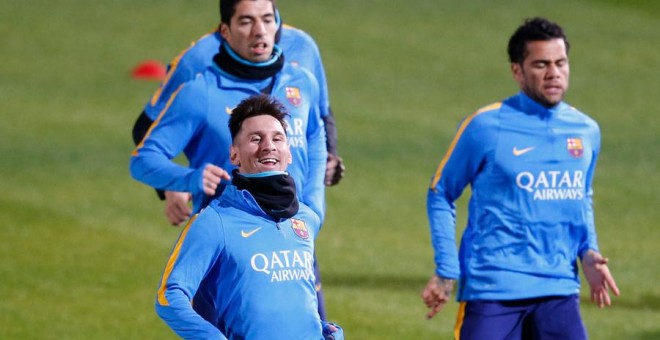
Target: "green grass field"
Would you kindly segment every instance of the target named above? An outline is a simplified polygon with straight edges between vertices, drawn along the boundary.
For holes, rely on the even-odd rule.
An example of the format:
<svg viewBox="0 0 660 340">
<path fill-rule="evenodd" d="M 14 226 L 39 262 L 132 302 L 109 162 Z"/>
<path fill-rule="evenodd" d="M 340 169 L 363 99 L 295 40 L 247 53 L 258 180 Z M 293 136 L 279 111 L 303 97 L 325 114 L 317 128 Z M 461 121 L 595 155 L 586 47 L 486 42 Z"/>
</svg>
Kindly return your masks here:
<svg viewBox="0 0 660 340">
<path fill-rule="evenodd" d="M 610 309 L 600 310 L 589 303 L 587 290 L 583 288 L 583 315 L 592 339 L 660 339 L 660 299 L 658 253 L 660 210 L 660 127 L 658 89 L 660 74 L 660 1 L 522 1 L 280 0 L 284 21 L 312 33 L 321 48 L 329 79 L 332 101 L 339 129 L 340 151 L 348 167 L 343 183 L 328 190 L 328 218 L 318 244 L 329 316 L 343 326 L 348 339 L 450 339 L 457 305 L 453 303 L 429 322 L 419 295 L 434 267 L 425 212 L 426 187 L 461 118 L 478 108 L 514 93 L 517 89 L 509 73 L 505 47 L 509 36 L 525 16 L 544 15 L 563 24 L 571 42 L 571 88 L 566 100 L 598 120 L 602 131 L 602 151 L 595 183 L 596 217 L 600 243 L 623 294 Z M 129 130 L 157 84 L 130 79 L 130 69 L 145 58 L 166 62 L 217 22 L 217 2 L 193 0 L 98 0 L 0 0 L 0 218 L 0 339 L 175 339 L 174 335 L 156 315 L 152 308 L 159 278 L 179 229 L 170 227 L 152 190 L 130 178 L 128 165 L 132 144 Z M 465 224 L 465 196 L 459 203 L 459 225 Z"/>
</svg>

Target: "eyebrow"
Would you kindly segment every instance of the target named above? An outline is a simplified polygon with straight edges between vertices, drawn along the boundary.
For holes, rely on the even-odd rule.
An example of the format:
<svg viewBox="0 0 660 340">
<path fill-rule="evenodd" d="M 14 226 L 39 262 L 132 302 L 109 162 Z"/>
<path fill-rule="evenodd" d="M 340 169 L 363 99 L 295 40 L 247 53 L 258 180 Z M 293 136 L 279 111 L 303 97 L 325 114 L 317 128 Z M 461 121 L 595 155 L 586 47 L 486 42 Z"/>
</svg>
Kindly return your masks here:
<svg viewBox="0 0 660 340">
<path fill-rule="evenodd" d="M 249 19 L 251 20 L 256 18 L 260 16 L 249 15 L 245 14 L 247 15 L 239 15 L 237 19 L 238 20 Z M 275 17 L 274 13 L 268 13 L 261 16 L 259 17 L 264 18 L 273 18 Z"/>
<path fill-rule="evenodd" d="M 269 131 L 259 130 L 254 130 L 256 131 L 251 131 L 247 133 L 248 136 L 259 135 L 264 135 L 269 134 Z M 286 136 L 286 132 L 276 131 L 275 134 L 276 135 Z"/>
</svg>

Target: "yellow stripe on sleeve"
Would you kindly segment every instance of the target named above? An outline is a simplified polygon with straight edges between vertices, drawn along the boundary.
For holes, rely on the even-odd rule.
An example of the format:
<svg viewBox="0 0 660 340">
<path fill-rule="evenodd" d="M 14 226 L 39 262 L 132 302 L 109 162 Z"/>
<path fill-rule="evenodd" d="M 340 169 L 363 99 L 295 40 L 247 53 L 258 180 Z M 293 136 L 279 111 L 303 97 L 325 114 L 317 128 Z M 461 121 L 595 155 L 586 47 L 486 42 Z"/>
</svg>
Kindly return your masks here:
<svg viewBox="0 0 660 340">
<path fill-rule="evenodd" d="M 438 167 L 431 182 L 430 187 L 432 189 L 435 187 L 440 179 L 443 170 L 450 156 L 453 152 L 459 139 L 466 128 L 469 124 L 475 117 L 481 113 L 495 109 L 499 108 L 502 104 L 499 102 L 487 106 L 482 108 L 471 115 L 464 120 L 461 124 L 451 143 L 449 148 L 445 154 Z"/>
<path fill-rule="evenodd" d="M 157 126 L 164 114 L 169 108 L 174 99 L 178 94 L 184 85 L 182 83 L 179 87 L 172 95 L 168 100 L 167 104 L 159 114 L 157 118 L 151 125 L 144 136 L 141 141 L 132 152 L 132 156 L 137 156 L 139 150 L 144 144 L 144 142 L 148 137 L 153 129 Z"/>
<path fill-rule="evenodd" d="M 170 68 L 167 73 L 165 79 L 153 95 L 150 101 L 150 105 L 154 106 L 158 101 L 161 95 L 164 85 L 168 83 L 170 79 L 176 70 L 181 59 L 197 42 L 218 31 L 217 28 L 212 31 L 199 38 L 196 42 L 192 42 L 190 46 L 182 51 L 179 55 L 174 58 L 170 64 Z"/>
<path fill-rule="evenodd" d="M 181 52 L 178 56 L 174 58 L 170 65 L 170 69 L 168 71 L 164 80 L 152 96 L 150 100 L 150 105 L 154 106 L 159 99 L 162 93 L 164 86 L 168 83 L 175 71 L 183 55 L 187 52 L 189 48 Z"/>
<path fill-rule="evenodd" d="M 181 247 L 185 239 L 190 227 L 198 215 L 196 214 L 189 220 L 182 232 L 171 254 L 162 277 L 161 284 L 158 290 L 158 303 L 162 306 L 169 306 L 169 303 L 165 297 L 166 285 L 167 282 L 180 253 Z"/>
</svg>

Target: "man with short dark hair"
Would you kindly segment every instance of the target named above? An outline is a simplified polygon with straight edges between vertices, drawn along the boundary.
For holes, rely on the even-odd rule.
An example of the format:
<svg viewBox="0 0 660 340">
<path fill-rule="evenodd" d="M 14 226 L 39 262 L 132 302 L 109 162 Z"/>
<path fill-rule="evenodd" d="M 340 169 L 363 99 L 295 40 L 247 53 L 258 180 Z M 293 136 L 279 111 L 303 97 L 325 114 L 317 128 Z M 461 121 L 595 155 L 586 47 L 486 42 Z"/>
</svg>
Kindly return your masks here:
<svg viewBox="0 0 660 340">
<path fill-rule="evenodd" d="M 156 312 L 180 337 L 201 339 L 343 339 L 343 330 L 335 324 L 323 322 L 318 315 L 313 265 L 314 241 L 322 223 L 316 212 L 297 200 L 295 182 L 285 170 L 292 161 L 286 134 L 286 109 L 277 101 L 264 94 L 243 100 L 235 109 L 228 123 L 232 141 L 229 158 L 237 168 L 232 173 L 232 184 L 228 184 L 221 196 L 188 222 L 176 244 L 165 269 L 157 295 Z"/>
<path fill-rule="evenodd" d="M 601 308 L 610 304 L 609 288 L 618 296 L 619 291 L 607 265 L 608 261 L 600 255 L 596 237 L 592 203 L 592 182 L 600 146 L 600 131 L 595 121 L 563 101 L 569 79 L 568 42 L 560 25 L 543 18 L 533 18 L 524 22 L 511 37 L 508 50 L 513 76 L 520 87 L 519 93 L 501 102 L 486 106 L 464 120 L 434 175 L 428 192 L 427 207 L 435 256 L 436 270 L 421 295 L 432 318 L 449 299 L 457 279 L 460 309 L 454 334 L 457 339 L 586 339 L 586 331 L 579 313 L 579 291 L 578 258 L 591 289 L 591 297 Z M 468 222 L 461 241 L 460 252 L 455 247 L 455 202 L 467 185 L 471 186 Z"/>
</svg>

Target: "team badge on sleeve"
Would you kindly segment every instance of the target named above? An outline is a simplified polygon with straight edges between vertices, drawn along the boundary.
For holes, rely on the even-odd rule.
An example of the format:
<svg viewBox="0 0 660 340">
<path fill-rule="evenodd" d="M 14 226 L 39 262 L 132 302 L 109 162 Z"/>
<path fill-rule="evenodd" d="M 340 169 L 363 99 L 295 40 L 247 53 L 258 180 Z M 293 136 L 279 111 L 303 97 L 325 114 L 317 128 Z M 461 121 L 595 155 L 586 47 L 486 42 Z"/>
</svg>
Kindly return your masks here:
<svg viewBox="0 0 660 340">
<path fill-rule="evenodd" d="M 297 87 L 286 87 L 286 96 L 288 100 L 291 104 L 295 106 L 299 106 L 301 104 L 302 100 L 300 92 L 300 89 Z"/>
<path fill-rule="evenodd" d="M 309 237 L 309 232 L 304 221 L 295 219 L 291 219 L 292 223 L 292 229 L 296 235 L 302 239 L 308 239 Z"/>
<path fill-rule="evenodd" d="M 567 149 L 570 154 L 574 157 L 578 158 L 582 156 L 583 154 L 583 144 L 581 138 L 567 138 Z"/>
</svg>

